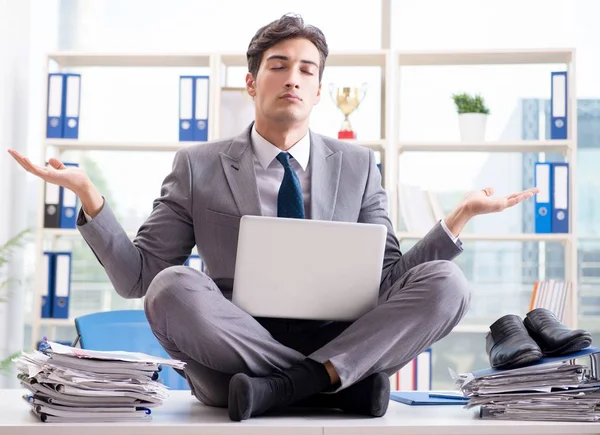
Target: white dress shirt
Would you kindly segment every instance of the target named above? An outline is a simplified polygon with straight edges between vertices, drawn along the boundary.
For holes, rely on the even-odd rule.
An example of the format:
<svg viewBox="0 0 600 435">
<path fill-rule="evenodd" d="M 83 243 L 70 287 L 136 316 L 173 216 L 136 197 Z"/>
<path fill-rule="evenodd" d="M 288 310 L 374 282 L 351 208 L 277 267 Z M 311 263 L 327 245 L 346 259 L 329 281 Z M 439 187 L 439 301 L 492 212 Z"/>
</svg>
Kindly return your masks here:
<svg viewBox="0 0 600 435">
<path fill-rule="evenodd" d="M 261 207 L 262 216 L 277 216 L 277 203 L 279 189 L 284 176 L 284 168 L 276 158 L 281 150 L 259 135 L 254 125 L 251 132 L 251 137 L 254 165 Z M 311 217 L 311 171 L 309 163 L 310 157 L 310 136 L 307 132 L 299 141 L 288 150 L 291 157 L 290 162 L 299 179 L 302 190 L 306 219 Z M 459 239 L 451 233 L 443 219 L 440 224 L 455 244 Z M 93 219 L 83 210 L 87 223 Z"/>
<path fill-rule="evenodd" d="M 264 216 L 277 216 L 277 202 L 279 189 L 284 176 L 284 167 L 276 158 L 282 150 L 273 145 L 260 135 L 253 126 L 251 133 L 252 148 L 254 155 L 254 165 L 261 207 L 261 211 Z M 290 163 L 297 175 L 301 185 L 306 219 L 310 218 L 311 206 L 310 208 L 311 174 L 309 165 L 310 149 L 310 137 L 308 131 L 299 141 L 288 150 L 290 157 Z"/>
</svg>

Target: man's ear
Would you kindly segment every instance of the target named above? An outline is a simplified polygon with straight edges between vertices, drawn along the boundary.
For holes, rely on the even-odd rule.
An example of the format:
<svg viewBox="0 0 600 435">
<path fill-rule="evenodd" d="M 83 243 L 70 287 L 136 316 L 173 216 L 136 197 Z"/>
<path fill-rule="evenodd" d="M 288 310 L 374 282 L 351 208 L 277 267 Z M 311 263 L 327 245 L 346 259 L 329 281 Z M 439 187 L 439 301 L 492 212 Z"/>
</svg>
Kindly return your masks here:
<svg viewBox="0 0 600 435">
<path fill-rule="evenodd" d="M 246 75 L 246 89 L 249 95 L 254 98 L 256 96 L 255 79 L 253 75 L 249 72 Z"/>
<path fill-rule="evenodd" d="M 322 83 L 320 83 L 317 92 L 317 99 L 316 97 L 315 105 L 319 103 L 320 102 L 322 87 Z"/>
</svg>

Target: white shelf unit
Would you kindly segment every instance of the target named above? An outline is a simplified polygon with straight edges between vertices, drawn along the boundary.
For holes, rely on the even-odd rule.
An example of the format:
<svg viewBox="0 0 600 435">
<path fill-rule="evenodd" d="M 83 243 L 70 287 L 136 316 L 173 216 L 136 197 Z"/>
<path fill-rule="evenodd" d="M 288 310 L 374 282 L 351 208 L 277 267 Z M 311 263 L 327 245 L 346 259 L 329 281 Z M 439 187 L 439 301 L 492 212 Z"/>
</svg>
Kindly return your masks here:
<svg viewBox="0 0 600 435">
<path fill-rule="evenodd" d="M 576 248 L 576 223 L 573 217 L 576 212 L 575 180 L 576 170 L 577 128 L 575 116 L 569 116 L 569 140 L 467 143 L 455 142 L 403 142 L 399 140 L 400 69 L 404 66 L 487 65 L 547 63 L 566 63 L 569 74 L 569 111 L 576 114 L 575 63 L 575 51 L 570 49 L 517 50 L 424 52 L 409 52 L 384 49 L 375 51 L 331 52 L 326 65 L 354 67 L 370 66 L 381 67 L 381 135 L 379 140 L 356 140 L 351 142 L 380 152 L 384 176 L 384 185 L 388 194 L 392 222 L 398 223 L 397 183 L 399 166 L 398 157 L 401 153 L 419 151 L 452 152 L 560 152 L 570 161 L 571 234 L 517 234 L 511 235 L 465 234 L 460 237 L 464 240 L 527 241 L 558 241 L 565 244 L 566 279 L 572 280 L 575 290 L 577 281 Z M 209 120 L 209 140 L 217 139 L 214 133 L 219 131 L 220 89 L 225 87 L 228 67 L 246 67 L 246 56 L 242 53 L 69 53 L 52 53 L 47 56 L 47 66 L 42 77 L 45 91 L 47 84 L 47 74 L 52 63 L 55 69 L 89 67 L 138 67 L 142 68 L 161 67 L 210 67 Z M 50 148 L 59 153 L 71 150 L 106 151 L 156 151 L 173 152 L 194 142 L 127 143 L 62 139 L 43 139 L 41 145 L 41 164 L 45 162 Z M 32 312 L 32 346 L 36 344 L 42 326 L 64 326 L 73 324 L 73 319 L 40 319 L 43 283 L 40 276 L 36 273 Z M 45 238 L 71 237 L 80 234 L 75 230 L 45 229 L 43 225 L 43 182 L 40 181 L 38 216 L 36 270 L 41 270 Z M 468 325 L 464 327 L 457 327 L 455 331 L 484 331 L 488 325 Z M 397 232 L 400 239 L 420 239 L 424 234 Z M 44 133 L 46 128 L 46 91 L 44 97 L 42 120 Z M 573 294 L 573 319 L 577 319 L 577 290 Z"/>
<path fill-rule="evenodd" d="M 392 151 L 395 157 L 407 152 L 476 152 L 561 153 L 569 164 L 569 210 L 570 230 L 569 234 L 519 234 L 505 235 L 483 234 L 462 234 L 460 239 L 474 241 L 519 241 L 562 242 L 565 249 L 565 280 L 572 281 L 571 310 L 568 316 L 571 327 L 577 327 L 578 319 L 577 262 L 577 198 L 576 194 L 577 158 L 577 117 L 576 68 L 576 50 L 572 48 L 551 49 L 497 50 L 483 51 L 479 50 L 457 51 L 422 51 L 418 52 L 400 51 L 396 53 L 395 67 L 399 69 L 396 79 L 394 115 L 395 124 L 391 138 L 395 147 Z M 531 65 L 533 64 L 564 64 L 568 75 L 567 87 L 568 91 L 568 113 L 567 140 L 559 140 L 486 141 L 479 143 L 449 142 L 419 142 L 398 140 L 401 114 L 400 107 L 400 81 L 402 67 L 428 66 L 507 65 Z M 388 191 L 392 191 L 390 198 L 390 206 L 393 222 L 398 222 L 399 213 L 397 183 L 400 163 L 398 158 L 389 159 L 392 163 L 387 169 L 395 183 L 388 186 Z M 409 232 L 397 232 L 399 239 L 421 239 L 424 234 Z M 458 327 L 454 331 L 471 330 L 484 330 L 488 327 L 484 325 L 468 325 L 468 329 Z"/>
<path fill-rule="evenodd" d="M 73 69 L 89 67 L 137 67 L 141 68 L 164 67 L 182 68 L 193 67 L 210 68 L 209 115 L 209 140 L 219 139 L 215 134 L 219 129 L 220 97 L 222 88 L 226 87 L 225 79 L 229 67 L 247 67 L 245 54 L 239 53 L 108 53 L 62 52 L 47 54 L 47 68 L 43 71 L 44 109 L 42 116 L 43 127 L 42 132 L 46 131 L 47 75 L 52 65 L 54 70 Z M 388 68 L 392 63 L 392 56 L 388 50 L 376 50 L 353 52 L 332 52 L 328 58 L 328 65 L 353 67 L 368 66 L 382 67 L 382 109 L 381 138 L 377 140 L 351 140 L 347 141 L 380 153 L 382 166 L 387 167 L 385 156 L 391 147 L 386 134 L 390 130 L 391 122 L 389 111 L 394 101 L 386 96 L 393 95 L 393 81 L 389 79 Z M 70 139 L 53 139 L 43 138 L 41 145 L 41 164 L 45 163 L 52 149 L 58 156 L 67 151 L 96 151 L 173 152 L 181 148 L 195 144 L 197 142 L 125 142 Z M 80 237 L 79 231 L 70 229 L 51 229 L 43 227 L 43 191 L 44 183 L 40 179 L 40 191 L 38 203 L 38 228 L 36 240 L 36 270 L 41 270 L 44 243 L 48 238 L 52 244 L 61 237 Z M 73 319 L 41 318 L 41 295 L 45 284 L 37 273 L 34 286 L 31 326 L 32 330 L 32 347 L 39 339 L 42 326 L 55 327 L 73 325 Z M 136 237 L 134 233 L 127 233 L 130 238 Z"/>
</svg>

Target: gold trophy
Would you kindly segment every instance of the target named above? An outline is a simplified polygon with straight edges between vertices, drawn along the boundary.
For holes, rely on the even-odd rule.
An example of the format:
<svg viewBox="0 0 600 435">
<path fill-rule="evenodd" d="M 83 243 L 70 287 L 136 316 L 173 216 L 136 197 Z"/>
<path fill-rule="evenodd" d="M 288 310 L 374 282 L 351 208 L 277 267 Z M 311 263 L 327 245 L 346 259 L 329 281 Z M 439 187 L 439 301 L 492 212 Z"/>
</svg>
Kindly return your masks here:
<svg viewBox="0 0 600 435">
<path fill-rule="evenodd" d="M 340 130 L 338 133 L 338 139 L 356 139 L 356 134 L 353 130 L 349 121 L 349 116 L 353 111 L 357 109 L 362 102 L 366 94 L 367 84 L 364 82 L 361 88 L 355 87 L 336 87 L 334 84 L 330 84 L 329 88 L 331 97 L 345 117 Z"/>
</svg>

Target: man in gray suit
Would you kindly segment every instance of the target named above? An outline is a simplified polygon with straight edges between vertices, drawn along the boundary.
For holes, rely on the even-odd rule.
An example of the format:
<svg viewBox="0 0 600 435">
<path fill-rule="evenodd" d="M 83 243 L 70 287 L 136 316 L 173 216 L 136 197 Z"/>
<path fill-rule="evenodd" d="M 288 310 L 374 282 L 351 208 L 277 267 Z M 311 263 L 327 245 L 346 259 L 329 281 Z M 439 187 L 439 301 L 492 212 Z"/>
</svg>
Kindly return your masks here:
<svg viewBox="0 0 600 435">
<path fill-rule="evenodd" d="M 237 421 L 293 404 L 329 406 L 368 416 L 383 416 L 389 403 L 389 376 L 449 333 L 466 313 L 470 298 L 469 286 L 461 270 L 451 260 L 463 251 L 458 235 L 467 221 L 475 215 L 500 211 L 534 195 L 534 189 L 495 199 L 490 188 L 468 195 L 445 220 L 440 221 L 418 244 L 402 256 L 387 210 L 387 200 L 372 150 L 325 137 L 309 130 L 309 114 L 321 97 L 321 80 L 328 52 L 324 34 L 314 26 L 305 26 L 300 16 L 285 16 L 260 29 L 250 42 L 247 54 L 249 71 L 246 80 L 247 92 L 255 99 L 256 121 L 238 137 L 183 148 L 176 153 L 171 174 L 167 176 L 151 213 L 132 243 L 112 213 L 110 205 L 80 168 L 68 168 L 55 158 L 47 168 L 36 165 L 12 150 L 11 154 L 27 170 L 48 182 L 69 188 L 79 196 L 82 206 L 78 221 L 79 230 L 104 267 L 118 294 L 126 298 L 145 298 L 145 312 L 157 338 L 171 356 L 186 362 L 185 374 L 194 395 L 207 405 L 228 407 L 230 418 Z M 383 224 L 388 230 L 378 307 L 352 323 L 254 318 L 231 303 L 239 222 L 242 215 L 260 215 Z M 207 274 L 182 266 L 195 244 L 207 267 Z M 282 241 L 281 255 L 293 248 Z M 290 280 L 299 272 L 290 264 Z"/>
</svg>

